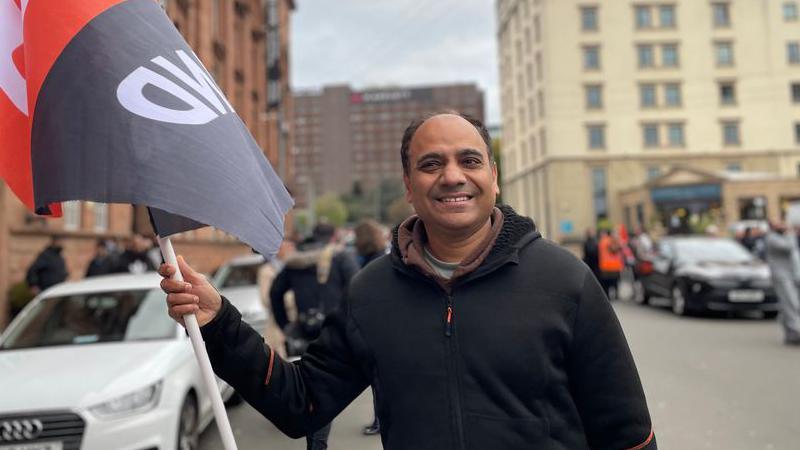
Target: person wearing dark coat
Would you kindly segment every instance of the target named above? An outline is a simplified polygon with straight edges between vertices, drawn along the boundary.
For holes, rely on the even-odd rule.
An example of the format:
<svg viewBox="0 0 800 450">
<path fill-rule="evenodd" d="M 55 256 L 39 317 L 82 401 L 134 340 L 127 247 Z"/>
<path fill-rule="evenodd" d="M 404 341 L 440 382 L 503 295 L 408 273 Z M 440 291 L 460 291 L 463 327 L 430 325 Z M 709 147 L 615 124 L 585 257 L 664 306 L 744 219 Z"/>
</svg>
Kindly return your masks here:
<svg viewBox="0 0 800 450">
<path fill-rule="evenodd" d="M 488 132 L 480 121 L 454 113 L 441 113 L 412 122 L 404 134 L 401 149 L 407 198 L 417 213 L 394 230 L 391 253 L 375 260 L 353 277 L 344 306 L 328 318 L 321 333 L 299 362 L 283 361 L 242 319 L 238 311 L 180 258 L 179 265 L 188 283 L 170 279 L 176 268 L 164 264 L 160 270 L 170 316 L 179 322 L 184 314 L 195 313 L 215 372 L 238 391 L 252 406 L 290 437 L 300 437 L 327 424 L 370 385 L 375 388 L 383 449 L 392 450 L 488 450 L 546 449 L 561 450 L 616 449 L 656 450 L 657 445 L 641 381 L 621 327 L 604 292 L 589 268 L 566 250 L 541 237 L 531 219 L 516 214 L 512 208 L 494 203 L 499 190 Z"/>
<path fill-rule="evenodd" d="M 95 257 L 90 262 L 86 272 L 85 277 L 90 277 L 108 274 L 112 272 L 113 266 L 113 262 L 111 257 L 109 254 L 105 240 L 99 239 L 96 243 Z"/>
<path fill-rule="evenodd" d="M 583 249 L 582 258 L 592 272 L 599 280 L 601 276 L 599 268 L 599 257 L 598 242 L 594 232 L 590 229 L 587 229 L 583 243 Z"/>
<path fill-rule="evenodd" d="M 313 229 L 312 237 L 287 258 L 283 267 L 273 281 L 269 293 L 272 310 L 277 324 L 283 330 L 287 340 L 287 355 L 292 356 L 300 356 L 305 350 L 308 344 L 318 337 L 324 318 L 339 308 L 344 300 L 349 282 L 358 269 L 356 262 L 350 253 L 338 251 L 334 242 L 335 228 L 328 224 L 319 224 Z M 331 427 L 330 423 L 307 435 L 307 450 L 326 450 Z M 297 321 L 289 323 L 284 297 L 289 290 L 293 291 L 297 312 Z"/>
<path fill-rule="evenodd" d="M 26 281 L 33 294 L 36 295 L 50 287 L 65 280 L 68 275 L 65 261 L 62 255 L 63 245 L 62 240 L 58 237 L 53 237 L 49 245 L 41 252 L 37 256 L 26 272 Z"/>
</svg>

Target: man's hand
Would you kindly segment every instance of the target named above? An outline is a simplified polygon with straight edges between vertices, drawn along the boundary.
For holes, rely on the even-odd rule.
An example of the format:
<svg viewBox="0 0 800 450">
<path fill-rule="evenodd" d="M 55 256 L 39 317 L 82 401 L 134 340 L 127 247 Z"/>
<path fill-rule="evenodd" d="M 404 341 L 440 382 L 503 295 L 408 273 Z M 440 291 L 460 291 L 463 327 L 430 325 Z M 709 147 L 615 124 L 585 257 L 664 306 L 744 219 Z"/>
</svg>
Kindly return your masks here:
<svg viewBox="0 0 800 450">
<path fill-rule="evenodd" d="M 178 265 L 185 281 L 181 282 L 171 278 L 176 272 L 174 265 L 162 264 L 158 272 L 164 278 L 161 283 L 161 287 L 167 294 L 168 314 L 176 321 L 185 327 L 183 316 L 194 313 L 200 327 L 210 322 L 221 308 L 221 297 L 214 287 L 209 283 L 205 276 L 197 272 L 186 263 L 182 256 L 178 256 Z"/>
</svg>

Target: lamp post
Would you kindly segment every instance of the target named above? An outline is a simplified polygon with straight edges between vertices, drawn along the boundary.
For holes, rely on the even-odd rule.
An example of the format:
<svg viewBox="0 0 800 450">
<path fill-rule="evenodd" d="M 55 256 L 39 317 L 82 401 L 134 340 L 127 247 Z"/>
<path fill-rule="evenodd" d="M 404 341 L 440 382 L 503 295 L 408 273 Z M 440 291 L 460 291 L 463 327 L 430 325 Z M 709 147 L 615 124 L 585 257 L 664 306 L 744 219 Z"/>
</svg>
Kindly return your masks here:
<svg viewBox="0 0 800 450">
<path fill-rule="evenodd" d="M 312 231 L 316 223 L 316 219 L 315 204 L 316 200 L 315 196 L 315 187 L 313 179 L 310 175 L 302 175 L 297 177 L 297 181 L 298 183 L 306 186 L 307 213 L 308 221 L 308 229 L 305 231 Z"/>
</svg>

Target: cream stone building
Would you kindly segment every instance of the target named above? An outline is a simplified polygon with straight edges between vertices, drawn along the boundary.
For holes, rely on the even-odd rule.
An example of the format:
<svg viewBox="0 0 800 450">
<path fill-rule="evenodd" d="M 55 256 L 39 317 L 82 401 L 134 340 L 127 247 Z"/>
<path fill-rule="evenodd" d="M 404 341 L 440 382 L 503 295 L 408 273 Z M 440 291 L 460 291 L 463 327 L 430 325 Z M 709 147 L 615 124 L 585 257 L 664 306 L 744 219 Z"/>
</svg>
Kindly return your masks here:
<svg viewBox="0 0 800 450">
<path fill-rule="evenodd" d="M 605 218 L 614 224 L 628 222 L 620 194 L 642 187 L 679 166 L 710 172 L 752 172 L 772 175 L 788 186 L 800 175 L 800 4 L 795 0 L 497 0 L 496 5 L 500 69 L 504 160 L 502 187 L 505 200 L 524 214 L 531 215 L 547 237 L 566 243 L 579 241 L 585 229 Z M 724 222 L 740 221 L 737 208 L 722 208 Z M 780 208 L 767 204 L 771 217 Z M 755 193 L 725 190 L 745 197 Z M 782 197 L 773 193 L 765 199 Z"/>
</svg>

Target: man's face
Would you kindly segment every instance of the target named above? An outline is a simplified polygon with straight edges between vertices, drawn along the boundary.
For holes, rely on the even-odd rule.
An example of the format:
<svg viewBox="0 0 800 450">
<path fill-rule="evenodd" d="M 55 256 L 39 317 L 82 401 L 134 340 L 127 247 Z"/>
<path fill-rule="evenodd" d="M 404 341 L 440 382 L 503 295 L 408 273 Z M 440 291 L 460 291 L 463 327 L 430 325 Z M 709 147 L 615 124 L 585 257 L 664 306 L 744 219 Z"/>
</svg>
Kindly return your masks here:
<svg viewBox="0 0 800 450">
<path fill-rule="evenodd" d="M 417 130 L 410 144 L 409 155 L 409 173 L 404 176 L 407 202 L 411 203 L 429 231 L 464 232 L 475 231 L 489 219 L 498 191 L 496 168 L 489 157 L 487 148 L 479 133 L 472 124 L 457 115 L 441 114 L 426 120 Z"/>
</svg>

